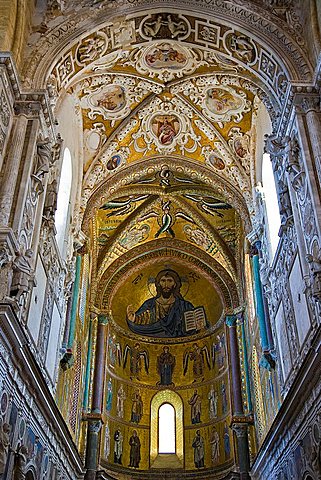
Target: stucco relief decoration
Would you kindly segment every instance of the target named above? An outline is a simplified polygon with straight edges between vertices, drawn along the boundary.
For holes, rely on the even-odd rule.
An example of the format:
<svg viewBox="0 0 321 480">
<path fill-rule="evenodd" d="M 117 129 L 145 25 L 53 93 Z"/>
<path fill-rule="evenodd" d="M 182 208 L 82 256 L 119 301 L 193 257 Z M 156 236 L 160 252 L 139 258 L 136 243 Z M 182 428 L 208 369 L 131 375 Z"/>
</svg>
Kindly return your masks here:
<svg viewBox="0 0 321 480">
<path fill-rule="evenodd" d="M 205 165 L 231 180 L 235 186 L 237 186 L 242 192 L 248 206 L 251 211 L 253 208 L 253 204 L 251 191 L 251 187 L 247 173 L 249 169 L 249 164 L 243 169 L 239 168 L 229 150 L 227 144 L 226 146 L 221 142 L 214 142 L 214 148 L 205 145 L 202 149 L 202 154 L 205 159 Z"/>
<path fill-rule="evenodd" d="M 250 38 L 245 35 L 237 33 L 228 32 L 225 37 L 225 43 L 226 47 L 232 54 L 235 57 L 244 63 L 249 64 L 255 64 L 257 57 L 257 52 L 253 42 L 252 42 Z"/>
<path fill-rule="evenodd" d="M 173 87 L 171 91 L 175 93 L 181 92 L 185 95 L 190 98 L 192 102 L 200 107 L 204 115 L 218 124 L 223 129 L 224 123 L 232 120 L 237 123 L 241 121 L 245 113 L 249 112 L 251 108 L 251 102 L 247 98 L 245 91 L 240 90 L 241 84 L 237 78 L 226 76 L 199 77 L 195 82 L 189 80 L 179 85 Z M 238 92 L 228 84 L 234 84 L 239 88 Z"/>
<path fill-rule="evenodd" d="M 241 161 L 243 168 L 247 171 L 249 171 L 249 164 L 248 160 L 249 154 L 249 144 L 250 140 L 248 135 L 243 133 L 239 127 L 232 127 L 229 132 L 229 144 L 233 151 Z"/>
<path fill-rule="evenodd" d="M 73 75 L 74 71 L 74 60 L 71 54 L 69 54 L 66 58 L 65 57 L 57 67 L 57 76 L 58 82 L 60 86 L 69 79 Z"/>
<path fill-rule="evenodd" d="M 131 21 L 127 22 L 125 21 L 123 22 L 117 22 L 113 24 L 110 28 L 111 37 L 112 41 L 113 48 L 122 47 L 136 41 L 135 22 Z"/>
<path fill-rule="evenodd" d="M 152 78 L 156 77 L 163 81 L 169 81 L 176 78 L 180 78 L 187 74 L 192 73 L 200 66 L 206 63 L 199 54 L 182 46 L 177 42 L 169 40 L 155 43 L 151 46 L 142 49 L 136 48 L 130 54 L 128 59 L 124 60 L 124 65 L 134 67 L 140 73 L 148 76 Z"/>
<path fill-rule="evenodd" d="M 128 76 L 123 75 L 115 76 L 102 74 L 85 80 L 77 87 L 81 97 L 81 108 L 89 110 L 88 117 L 92 120 L 96 120 L 97 116 L 101 116 L 106 120 L 112 120 L 112 127 L 116 121 L 128 116 L 131 110 L 131 106 L 139 102 L 151 92 L 159 93 L 161 88 L 152 84 L 147 81 L 138 79 Z"/>
<path fill-rule="evenodd" d="M 10 111 L 9 106 L 4 92 L 2 89 L 0 96 L 0 155 L 3 150 L 7 133 L 9 125 L 10 117 Z"/>
<path fill-rule="evenodd" d="M 158 98 L 153 101 L 145 108 L 139 111 L 138 116 L 141 121 L 141 130 L 133 135 L 135 149 L 139 152 L 145 152 L 152 149 L 152 145 L 156 145 L 158 153 L 169 153 L 174 152 L 177 146 L 179 146 L 180 151 L 194 152 L 197 148 L 200 137 L 196 135 L 192 127 L 191 119 L 194 113 L 188 109 L 178 98 L 174 98 L 170 101 L 167 97 L 162 100 Z M 141 145 L 142 138 L 144 145 Z"/>
<path fill-rule="evenodd" d="M 251 106 L 249 101 L 246 100 L 246 96 L 244 92 L 236 93 L 231 87 L 214 87 L 207 90 L 203 102 L 205 108 L 205 112 L 208 117 L 213 120 L 220 123 L 230 121 L 232 117 L 235 122 L 240 122 L 243 116 L 242 114 L 250 110 Z"/>
<path fill-rule="evenodd" d="M 106 174 L 110 175 L 110 174 L 115 172 L 115 170 L 121 168 L 126 162 L 128 158 L 130 153 L 130 149 L 125 146 L 119 147 L 118 142 L 113 140 L 108 146 L 93 168 L 89 170 L 88 174 L 85 178 L 85 183 L 83 192 L 81 200 L 81 210 L 85 210 L 87 202 L 92 192 L 92 189 L 100 183 L 106 176 Z"/>
<path fill-rule="evenodd" d="M 107 36 L 104 32 L 100 31 L 84 39 L 78 47 L 76 51 L 76 60 L 79 65 L 86 65 L 94 61 L 104 55 L 109 45 L 109 40 Z"/>
<path fill-rule="evenodd" d="M 143 19 L 141 23 L 139 28 L 139 32 L 142 37 L 147 40 L 153 40 L 159 38 L 170 38 L 180 40 L 187 38 L 190 33 L 191 29 L 190 25 L 187 19 L 181 15 L 177 15 L 170 13 L 158 13 L 153 15 L 149 15 Z"/>
</svg>

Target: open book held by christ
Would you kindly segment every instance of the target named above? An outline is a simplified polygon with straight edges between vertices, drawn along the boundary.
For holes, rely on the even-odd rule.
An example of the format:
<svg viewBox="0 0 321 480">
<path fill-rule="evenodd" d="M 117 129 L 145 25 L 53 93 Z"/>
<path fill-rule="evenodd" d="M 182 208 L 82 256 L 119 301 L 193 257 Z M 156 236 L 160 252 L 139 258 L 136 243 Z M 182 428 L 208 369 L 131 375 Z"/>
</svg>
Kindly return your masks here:
<svg viewBox="0 0 321 480">
<path fill-rule="evenodd" d="M 206 327 L 207 324 L 205 311 L 203 306 L 199 306 L 201 307 L 197 307 L 193 310 L 191 310 L 184 312 L 185 329 L 187 333 L 188 332 L 192 330 L 196 330 L 198 331 Z"/>
</svg>

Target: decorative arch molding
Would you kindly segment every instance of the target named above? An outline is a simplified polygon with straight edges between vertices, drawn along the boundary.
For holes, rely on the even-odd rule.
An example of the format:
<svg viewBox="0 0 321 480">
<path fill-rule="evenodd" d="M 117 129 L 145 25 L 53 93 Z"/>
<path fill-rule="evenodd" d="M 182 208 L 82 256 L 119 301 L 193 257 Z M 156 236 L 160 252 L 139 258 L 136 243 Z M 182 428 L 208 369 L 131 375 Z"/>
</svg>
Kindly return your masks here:
<svg viewBox="0 0 321 480">
<path fill-rule="evenodd" d="M 145 173 L 152 175 L 157 173 L 164 162 L 164 157 L 158 155 L 132 164 L 116 173 L 105 180 L 99 185 L 92 183 L 83 189 L 83 198 L 87 200 L 83 204 L 82 228 L 85 233 L 89 232 L 91 220 L 94 216 L 96 211 L 107 201 L 115 197 L 124 186 L 137 182 Z M 243 220 L 245 233 L 249 233 L 251 229 L 251 222 L 249 213 L 249 209 L 241 192 L 226 179 L 208 168 L 186 157 L 171 156 L 166 158 L 166 163 L 170 170 L 180 175 L 185 175 L 186 177 L 211 189 L 211 194 L 216 195 L 234 208 Z"/>
<path fill-rule="evenodd" d="M 157 392 L 152 399 L 151 404 L 151 413 L 150 448 L 150 466 L 154 462 L 158 455 L 158 433 L 159 435 L 158 426 L 158 411 L 162 404 L 168 403 L 174 407 L 175 413 L 175 423 L 176 445 L 176 454 L 179 460 L 183 463 L 184 457 L 184 434 L 183 421 L 184 415 L 182 398 L 177 393 L 168 389 Z"/>
<path fill-rule="evenodd" d="M 181 15 L 180 11 L 191 9 L 190 13 L 186 12 L 185 16 L 195 16 L 200 25 L 211 26 L 210 22 L 215 22 L 220 26 L 232 25 L 231 30 L 248 37 L 251 42 L 255 42 L 266 56 L 264 61 L 257 62 L 259 66 L 266 66 L 267 70 L 260 73 L 264 82 L 268 81 L 268 71 L 283 58 L 284 62 L 283 73 L 287 79 L 297 81 L 301 80 L 305 82 L 312 80 L 312 69 L 303 48 L 303 41 L 299 34 L 285 22 L 268 12 L 263 8 L 246 1 L 235 4 L 218 0 L 212 0 L 210 4 L 204 0 L 199 1 L 201 13 L 195 15 L 195 3 L 191 0 L 182 0 L 178 3 L 174 1 L 172 7 L 169 1 L 166 6 L 169 13 Z M 134 45 L 139 34 L 139 18 L 143 19 L 164 10 L 164 2 L 155 0 L 151 11 L 151 2 L 147 0 L 131 0 L 129 4 L 123 0 L 117 2 L 123 16 L 129 25 L 132 35 L 128 35 L 121 41 L 124 32 L 115 3 L 113 1 L 113 8 L 114 16 L 110 16 L 109 21 L 101 22 L 101 18 L 105 18 L 104 9 L 110 11 L 108 2 L 97 9 L 91 9 L 83 4 L 79 14 L 74 11 L 66 12 L 67 19 L 49 31 L 43 39 L 38 40 L 37 48 L 32 50 L 24 72 L 26 83 L 36 89 L 43 88 L 51 72 L 58 67 L 59 62 L 64 62 L 70 58 L 72 67 L 73 61 L 71 53 L 75 52 L 77 44 L 86 39 L 89 31 L 91 35 L 107 28 L 109 35 L 103 34 L 111 48 L 107 51 L 116 51 L 119 46 L 128 45 Z M 200 45 L 215 45 L 215 32 L 213 39 L 208 40 L 204 37 L 199 39 L 197 35 L 200 30 L 191 28 L 189 38 L 193 37 L 194 42 L 199 40 Z M 229 52 L 229 57 L 238 59 L 238 63 L 247 66 L 246 62 Z M 265 42 L 259 43 L 257 38 L 263 38 Z M 145 36 L 144 41 L 151 40 Z M 223 38 L 220 31 L 218 37 Z M 113 19 L 117 16 L 117 22 Z M 60 57 L 58 63 L 54 63 Z M 148 13 L 143 12 L 148 9 Z"/>
<path fill-rule="evenodd" d="M 131 274 L 133 270 L 141 269 L 142 266 L 152 264 L 157 260 L 161 259 L 165 262 L 168 260 L 174 260 L 189 267 L 193 266 L 193 268 L 207 279 L 215 288 L 219 294 L 222 300 L 223 308 L 228 309 L 239 307 L 240 303 L 237 286 L 229 274 L 222 265 L 203 251 L 194 246 L 178 240 L 173 243 L 170 239 L 160 238 L 148 243 L 149 249 L 146 253 L 146 245 L 143 244 L 126 253 L 119 258 L 108 268 L 104 272 L 103 267 L 98 273 L 96 281 L 98 283 L 92 288 L 96 292 L 95 303 L 96 307 L 101 311 L 109 312 L 111 309 L 111 302 L 116 290 Z"/>
</svg>

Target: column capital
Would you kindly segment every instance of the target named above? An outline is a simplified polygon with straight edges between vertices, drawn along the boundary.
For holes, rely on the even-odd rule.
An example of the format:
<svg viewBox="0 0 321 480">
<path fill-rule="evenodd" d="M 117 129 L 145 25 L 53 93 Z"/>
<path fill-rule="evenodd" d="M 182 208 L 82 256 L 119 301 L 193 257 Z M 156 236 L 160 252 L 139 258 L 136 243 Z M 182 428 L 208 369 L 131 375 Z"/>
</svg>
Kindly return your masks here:
<svg viewBox="0 0 321 480">
<path fill-rule="evenodd" d="M 16 101 L 14 105 L 14 109 L 15 115 L 20 116 L 24 116 L 30 119 L 35 118 L 39 118 L 41 110 L 42 110 L 41 103 L 38 101 L 32 101 L 30 98 L 29 101 Z"/>
<path fill-rule="evenodd" d="M 294 98 L 294 101 L 295 105 L 299 107 L 302 112 L 306 114 L 307 113 L 311 111 L 315 112 L 320 113 L 320 97 L 318 93 L 314 92 L 309 93 L 305 92 L 306 93 L 297 93 Z"/>
<path fill-rule="evenodd" d="M 107 325 L 108 323 L 108 318 L 106 314 L 104 314 L 100 313 L 99 315 L 98 313 L 98 323 L 102 325 Z"/>
<path fill-rule="evenodd" d="M 225 320 L 226 324 L 228 327 L 232 327 L 236 325 L 237 318 L 236 314 L 232 313 L 227 313 L 226 316 Z"/>
<path fill-rule="evenodd" d="M 262 248 L 261 247 L 261 238 L 263 231 L 263 226 L 261 225 L 259 225 L 250 232 L 247 236 L 247 238 L 251 245 L 252 246 L 258 249 Z"/>
<path fill-rule="evenodd" d="M 231 426 L 231 427 L 237 438 L 247 438 L 248 430 L 248 424 L 246 423 L 233 423 Z"/>
</svg>

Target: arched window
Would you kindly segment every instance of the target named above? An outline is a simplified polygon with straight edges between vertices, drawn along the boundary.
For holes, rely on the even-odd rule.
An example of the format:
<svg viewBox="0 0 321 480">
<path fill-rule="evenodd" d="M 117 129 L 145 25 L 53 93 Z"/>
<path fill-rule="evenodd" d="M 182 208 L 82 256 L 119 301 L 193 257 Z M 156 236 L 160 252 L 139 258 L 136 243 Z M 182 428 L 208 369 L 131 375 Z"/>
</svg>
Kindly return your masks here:
<svg viewBox="0 0 321 480">
<path fill-rule="evenodd" d="M 181 398 L 177 393 L 170 390 L 164 390 L 155 394 L 151 402 L 151 427 L 150 456 L 151 468 L 182 468 L 184 455 L 183 428 L 183 403 Z"/>
<path fill-rule="evenodd" d="M 270 158 L 270 154 L 263 154 L 262 173 L 262 184 L 265 202 L 267 219 L 268 223 L 269 237 L 271 249 L 271 260 L 272 260 L 276 251 L 278 244 L 279 238 L 278 234 L 281 222 L 279 211 L 277 194 L 276 190 L 275 181 L 272 164 Z"/>
<path fill-rule="evenodd" d="M 58 194 L 57 199 L 57 208 L 55 216 L 55 225 L 57 233 L 56 236 L 57 243 L 60 253 L 63 254 L 63 250 L 66 231 L 67 222 L 69 210 L 69 205 L 72 181 L 72 163 L 70 150 L 65 147 L 60 178 Z"/>
<path fill-rule="evenodd" d="M 159 443 L 158 453 L 161 454 L 165 453 L 166 454 L 176 453 L 175 424 L 175 410 L 173 406 L 169 403 L 165 403 L 160 406 L 158 413 L 158 445 Z"/>
</svg>

